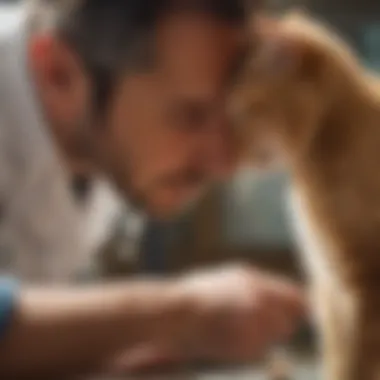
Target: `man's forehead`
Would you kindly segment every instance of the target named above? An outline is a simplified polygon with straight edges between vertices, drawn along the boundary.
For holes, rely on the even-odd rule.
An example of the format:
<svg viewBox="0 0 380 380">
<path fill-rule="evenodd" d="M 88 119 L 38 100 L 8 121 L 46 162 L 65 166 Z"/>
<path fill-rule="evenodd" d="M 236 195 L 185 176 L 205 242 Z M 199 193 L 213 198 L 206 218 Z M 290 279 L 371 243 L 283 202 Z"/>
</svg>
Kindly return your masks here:
<svg viewBox="0 0 380 380">
<path fill-rule="evenodd" d="M 196 14 L 178 14 L 169 16 L 162 21 L 158 28 L 157 41 L 158 65 L 169 81 L 178 91 L 195 92 L 212 95 L 221 90 L 224 85 L 230 70 L 234 65 L 235 60 L 240 52 L 244 37 L 243 28 L 235 25 L 218 21 L 209 17 Z"/>
</svg>

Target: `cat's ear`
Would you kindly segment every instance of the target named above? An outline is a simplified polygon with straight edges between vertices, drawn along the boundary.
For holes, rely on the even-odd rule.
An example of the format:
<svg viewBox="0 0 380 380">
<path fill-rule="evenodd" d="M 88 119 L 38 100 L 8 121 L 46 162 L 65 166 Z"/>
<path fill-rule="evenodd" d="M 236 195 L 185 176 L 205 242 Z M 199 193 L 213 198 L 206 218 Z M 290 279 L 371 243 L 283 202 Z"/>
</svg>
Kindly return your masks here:
<svg viewBox="0 0 380 380">
<path fill-rule="evenodd" d="M 276 78 L 280 78 L 296 77 L 304 79 L 311 78 L 316 75 L 316 71 L 319 66 L 319 59 L 318 55 L 311 45 L 303 39 L 289 33 L 283 33 L 280 31 L 276 30 L 265 34 L 257 46 L 255 59 L 260 72 L 266 75 Z"/>
<path fill-rule="evenodd" d="M 294 6 L 289 9 L 283 19 L 287 22 L 291 21 L 290 22 L 294 21 L 299 22 L 299 21 L 303 22 L 306 20 L 310 19 L 311 15 L 307 8 L 306 7 L 301 5 L 296 5 L 298 6 Z"/>
<path fill-rule="evenodd" d="M 304 52 L 301 45 L 295 40 L 284 34 L 273 32 L 265 34 L 260 40 L 256 48 L 256 52 L 255 56 L 256 64 L 260 71 L 264 74 L 272 76 L 278 76 L 294 74 L 301 68 L 304 58 Z"/>
</svg>

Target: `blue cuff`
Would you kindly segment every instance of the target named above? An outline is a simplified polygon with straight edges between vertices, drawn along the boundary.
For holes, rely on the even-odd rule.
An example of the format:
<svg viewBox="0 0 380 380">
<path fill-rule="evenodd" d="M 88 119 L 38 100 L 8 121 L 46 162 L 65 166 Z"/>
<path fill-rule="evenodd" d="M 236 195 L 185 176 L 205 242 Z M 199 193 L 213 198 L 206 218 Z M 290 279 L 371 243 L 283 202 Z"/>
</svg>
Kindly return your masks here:
<svg viewBox="0 0 380 380">
<path fill-rule="evenodd" d="M 16 281 L 10 278 L 6 277 L 0 277 L 0 340 L 5 336 L 11 323 L 15 306 L 16 301 L 17 285 Z"/>
</svg>

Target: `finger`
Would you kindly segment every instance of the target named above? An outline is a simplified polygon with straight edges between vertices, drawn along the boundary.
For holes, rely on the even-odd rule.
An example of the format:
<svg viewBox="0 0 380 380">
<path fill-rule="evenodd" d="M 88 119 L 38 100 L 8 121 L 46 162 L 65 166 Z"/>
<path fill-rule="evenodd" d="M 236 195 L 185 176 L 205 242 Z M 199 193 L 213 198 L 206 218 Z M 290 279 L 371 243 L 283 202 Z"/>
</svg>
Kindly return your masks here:
<svg viewBox="0 0 380 380">
<path fill-rule="evenodd" d="M 276 337 L 276 335 L 273 330 L 273 317 L 267 313 L 263 311 L 251 319 L 251 327 L 246 329 L 246 331 L 242 331 L 246 344 L 242 348 L 244 351 L 247 359 L 256 360 L 260 358 L 268 349 Z"/>
<path fill-rule="evenodd" d="M 266 287 L 268 295 L 274 297 L 272 298 L 277 298 L 279 304 L 281 304 L 284 309 L 287 313 L 291 313 L 295 317 L 303 318 L 307 315 L 308 311 L 308 298 L 305 291 L 301 287 L 294 283 L 280 278 L 281 277 L 273 278 L 268 277 L 266 283 L 263 282 L 263 287 Z"/>
<path fill-rule="evenodd" d="M 281 293 L 276 292 L 276 288 L 273 290 L 267 290 L 263 291 L 260 297 L 260 301 L 258 307 L 259 311 L 263 314 L 263 318 L 270 332 L 268 335 L 268 339 L 272 339 L 272 343 L 277 341 L 278 342 L 291 336 L 295 329 L 295 327 L 299 322 L 299 318 L 292 305 L 289 306 L 289 302 L 287 296 Z"/>
<path fill-rule="evenodd" d="M 267 314 L 261 309 L 251 309 L 243 313 L 241 310 L 236 310 L 234 314 L 229 315 L 230 319 L 225 326 L 229 326 L 229 328 L 218 332 L 216 330 L 212 338 L 213 346 L 213 358 L 231 362 L 242 362 L 251 361 L 258 358 L 269 346 L 273 339 L 271 327 L 272 327 Z"/>
<path fill-rule="evenodd" d="M 265 332 L 263 344 L 264 349 L 282 342 L 290 336 L 294 330 L 293 318 L 285 313 L 279 304 L 275 299 L 269 297 L 265 301 L 260 308 L 262 324 L 261 329 Z"/>
<path fill-rule="evenodd" d="M 255 305 L 250 305 L 246 308 L 240 308 L 226 312 L 223 320 L 223 314 L 219 315 L 218 322 L 215 320 L 208 330 L 208 341 L 212 343 L 212 353 L 214 357 L 232 360 L 241 360 L 252 359 L 263 353 L 269 347 L 282 341 L 290 335 L 294 330 L 294 317 L 284 312 L 282 304 L 278 299 L 283 299 L 271 291 L 263 291 L 256 301 Z"/>
</svg>

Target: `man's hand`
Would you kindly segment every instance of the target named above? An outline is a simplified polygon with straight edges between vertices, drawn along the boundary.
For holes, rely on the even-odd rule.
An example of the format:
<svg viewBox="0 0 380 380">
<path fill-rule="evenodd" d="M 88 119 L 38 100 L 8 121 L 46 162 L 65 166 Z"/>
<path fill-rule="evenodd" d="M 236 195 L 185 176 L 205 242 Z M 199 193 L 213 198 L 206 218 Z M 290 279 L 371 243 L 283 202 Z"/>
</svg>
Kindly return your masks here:
<svg viewBox="0 0 380 380">
<path fill-rule="evenodd" d="M 190 338 L 190 353 L 197 358 L 217 360 L 250 360 L 260 355 L 268 349 L 271 345 L 282 342 L 292 334 L 305 313 L 303 294 L 295 285 L 285 280 L 268 276 L 244 266 L 216 270 L 212 273 L 194 274 L 183 280 L 181 284 L 183 291 L 193 295 L 196 307 L 197 323 L 195 323 L 193 334 Z"/>
<path fill-rule="evenodd" d="M 161 346 L 141 346 L 137 349 L 122 356 L 118 362 L 119 368 L 137 370 L 152 366 L 199 360 L 227 362 L 238 362 L 252 360 L 263 354 L 271 345 L 280 343 L 290 337 L 305 314 L 305 303 L 302 291 L 294 284 L 286 280 L 269 276 L 245 266 L 220 267 L 210 272 L 195 272 L 181 279 L 175 284 L 177 293 L 185 299 L 189 299 L 192 306 L 188 315 L 179 315 L 178 317 L 186 320 L 186 328 L 180 335 L 176 329 L 169 326 Z"/>
</svg>

